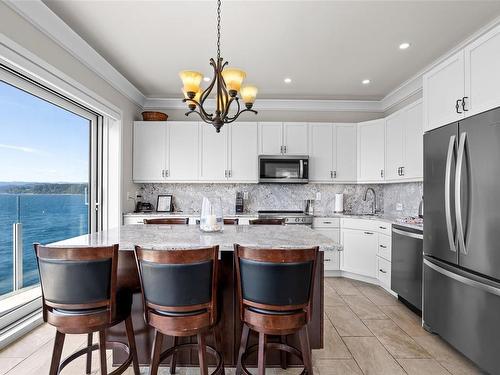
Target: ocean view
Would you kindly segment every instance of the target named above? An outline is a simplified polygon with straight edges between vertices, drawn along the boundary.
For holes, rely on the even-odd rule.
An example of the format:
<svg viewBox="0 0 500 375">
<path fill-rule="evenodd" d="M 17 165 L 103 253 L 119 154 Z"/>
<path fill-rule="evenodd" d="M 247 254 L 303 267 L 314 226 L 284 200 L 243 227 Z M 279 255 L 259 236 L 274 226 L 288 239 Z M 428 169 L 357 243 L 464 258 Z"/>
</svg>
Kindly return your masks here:
<svg viewBox="0 0 500 375">
<path fill-rule="evenodd" d="M 29 286 L 38 283 L 38 273 L 32 244 L 36 242 L 46 244 L 88 233 L 88 208 L 85 204 L 85 196 L 81 194 L 0 194 L 0 295 L 11 292 L 13 285 L 13 224 L 17 222 L 22 223 L 23 257 L 23 287 Z"/>
</svg>

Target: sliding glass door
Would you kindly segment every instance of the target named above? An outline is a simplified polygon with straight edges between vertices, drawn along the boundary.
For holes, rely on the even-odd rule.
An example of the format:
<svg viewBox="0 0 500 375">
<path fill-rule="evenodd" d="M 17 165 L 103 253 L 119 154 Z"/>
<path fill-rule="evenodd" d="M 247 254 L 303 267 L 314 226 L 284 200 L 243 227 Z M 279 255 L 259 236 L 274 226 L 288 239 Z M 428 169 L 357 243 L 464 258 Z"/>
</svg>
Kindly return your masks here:
<svg viewBox="0 0 500 375">
<path fill-rule="evenodd" d="M 101 221 L 99 205 L 100 197 L 101 132 L 98 116 L 66 99 L 16 75 L 0 68 L 0 298 L 9 296 L 39 283 L 38 274 L 33 248 L 35 242 L 47 244 L 98 230 Z"/>
</svg>

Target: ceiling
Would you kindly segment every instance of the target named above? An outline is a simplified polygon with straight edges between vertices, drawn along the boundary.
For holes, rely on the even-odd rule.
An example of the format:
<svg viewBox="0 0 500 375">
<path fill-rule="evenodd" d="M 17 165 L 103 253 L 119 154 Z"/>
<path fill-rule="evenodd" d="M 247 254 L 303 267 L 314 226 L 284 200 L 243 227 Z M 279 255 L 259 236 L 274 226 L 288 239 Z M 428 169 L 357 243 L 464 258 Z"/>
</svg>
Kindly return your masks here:
<svg viewBox="0 0 500 375">
<path fill-rule="evenodd" d="M 247 82 L 259 86 L 259 98 L 297 99 L 342 99 L 379 100 L 487 23 L 500 15 L 500 1 L 244 1 L 230 0 L 222 3 L 222 56 L 228 60 L 231 66 L 242 68 L 247 72 Z M 145 95 L 149 97 L 175 98 L 180 96 L 181 83 L 177 72 L 186 69 L 197 70 L 212 77 L 208 59 L 216 56 L 216 1 L 90 1 L 44 0 L 45 4 L 74 30 Z M 403 42 L 411 42 L 411 47 L 403 51 L 397 47 Z M 360 82 L 368 78 L 372 82 L 366 86 Z M 293 83 L 285 84 L 284 77 L 290 77 Z"/>
</svg>

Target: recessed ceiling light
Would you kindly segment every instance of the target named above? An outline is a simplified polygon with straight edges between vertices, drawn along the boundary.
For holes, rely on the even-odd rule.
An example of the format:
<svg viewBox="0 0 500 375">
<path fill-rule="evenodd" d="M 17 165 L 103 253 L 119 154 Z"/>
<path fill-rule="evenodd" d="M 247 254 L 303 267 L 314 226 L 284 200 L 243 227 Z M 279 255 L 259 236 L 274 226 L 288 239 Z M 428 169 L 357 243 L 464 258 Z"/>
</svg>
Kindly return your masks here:
<svg viewBox="0 0 500 375">
<path fill-rule="evenodd" d="M 366 85 L 370 83 L 371 81 L 368 79 L 364 79 L 362 82 L 362 84 Z"/>
<path fill-rule="evenodd" d="M 209 77 L 205 77 L 202 79 L 206 82 L 209 82 L 210 80 L 210 78 Z"/>
<path fill-rule="evenodd" d="M 288 84 L 292 82 L 292 79 L 287 77 L 287 78 L 284 79 L 284 82 Z"/>
<path fill-rule="evenodd" d="M 399 46 L 399 49 L 404 50 L 410 47 L 410 43 L 406 42 L 403 43 L 402 42 Z"/>
</svg>

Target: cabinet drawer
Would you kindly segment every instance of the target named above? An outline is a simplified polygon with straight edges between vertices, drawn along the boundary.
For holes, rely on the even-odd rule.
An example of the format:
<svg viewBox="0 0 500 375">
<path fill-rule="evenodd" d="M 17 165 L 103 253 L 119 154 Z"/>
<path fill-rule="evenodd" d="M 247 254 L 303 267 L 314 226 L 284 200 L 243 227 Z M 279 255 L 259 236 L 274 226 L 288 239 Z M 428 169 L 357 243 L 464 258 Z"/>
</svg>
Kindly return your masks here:
<svg viewBox="0 0 500 375">
<path fill-rule="evenodd" d="M 366 219 L 344 218 L 342 220 L 342 228 L 345 229 L 352 229 L 373 232 L 378 232 L 379 230 L 379 222 L 374 220 Z"/>
<path fill-rule="evenodd" d="M 379 239 L 378 256 L 383 258 L 389 261 L 391 261 L 391 237 L 386 235 L 380 234 L 379 235 Z"/>
<path fill-rule="evenodd" d="M 377 231 L 382 234 L 389 236 L 391 236 L 391 232 L 392 224 L 387 222 L 377 222 Z"/>
<path fill-rule="evenodd" d="M 339 253 L 338 251 L 325 251 L 324 254 L 324 270 L 328 271 L 329 270 L 339 270 L 340 268 Z"/>
<path fill-rule="evenodd" d="M 124 216 L 123 220 L 123 224 L 126 225 L 141 224 L 145 223 L 143 222 L 146 217 L 142 216 Z"/>
<path fill-rule="evenodd" d="M 391 262 L 379 257 L 377 257 L 378 263 L 378 279 L 381 285 L 386 288 L 390 290 L 391 278 Z"/>
<path fill-rule="evenodd" d="M 340 218 L 313 218 L 313 228 L 329 227 L 333 227 L 337 228 L 340 227 Z"/>
</svg>

